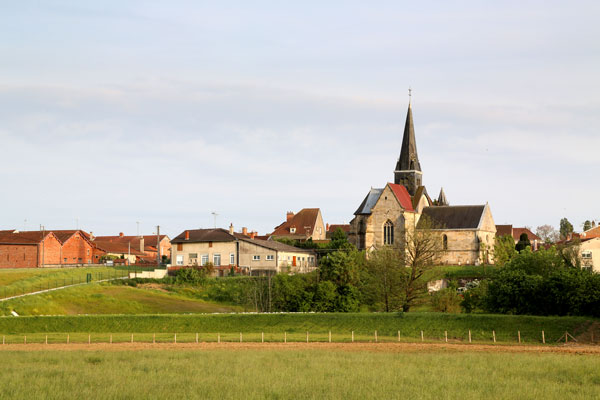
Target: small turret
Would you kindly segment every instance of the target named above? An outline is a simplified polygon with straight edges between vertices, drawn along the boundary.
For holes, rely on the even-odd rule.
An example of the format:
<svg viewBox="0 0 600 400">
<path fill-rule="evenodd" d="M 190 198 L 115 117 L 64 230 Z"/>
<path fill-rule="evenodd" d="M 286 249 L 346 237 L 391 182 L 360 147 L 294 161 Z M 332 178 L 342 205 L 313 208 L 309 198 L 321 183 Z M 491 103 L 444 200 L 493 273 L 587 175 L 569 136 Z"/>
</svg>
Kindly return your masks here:
<svg viewBox="0 0 600 400">
<path fill-rule="evenodd" d="M 436 203 L 436 205 L 441 206 L 448 206 L 449 204 L 448 202 L 444 191 L 442 187 L 441 189 Z"/>
</svg>

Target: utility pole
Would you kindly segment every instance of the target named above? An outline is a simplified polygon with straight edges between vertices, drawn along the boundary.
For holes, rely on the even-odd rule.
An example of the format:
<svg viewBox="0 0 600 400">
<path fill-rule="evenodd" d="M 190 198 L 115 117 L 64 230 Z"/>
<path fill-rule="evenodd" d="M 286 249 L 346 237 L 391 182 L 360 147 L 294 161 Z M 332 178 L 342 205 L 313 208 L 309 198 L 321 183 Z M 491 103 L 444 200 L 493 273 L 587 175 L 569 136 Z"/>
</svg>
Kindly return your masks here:
<svg viewBox="0 0 600 400">
<path fill-rule="evenodd" d="M 42 232 L 42 257 L 41 266 L 44 267 L 45 248 L 45 239 L 44 241 L 45 233 L 45 227 L 41 225 L 40 224 L 40 228 Z"/>
<path fill-rule="evenodd" d="M 160 239 L 160 227 L 161 226 L 157 225 L 157 266 L 160 265 L 161 259 Z"/>
</svg>

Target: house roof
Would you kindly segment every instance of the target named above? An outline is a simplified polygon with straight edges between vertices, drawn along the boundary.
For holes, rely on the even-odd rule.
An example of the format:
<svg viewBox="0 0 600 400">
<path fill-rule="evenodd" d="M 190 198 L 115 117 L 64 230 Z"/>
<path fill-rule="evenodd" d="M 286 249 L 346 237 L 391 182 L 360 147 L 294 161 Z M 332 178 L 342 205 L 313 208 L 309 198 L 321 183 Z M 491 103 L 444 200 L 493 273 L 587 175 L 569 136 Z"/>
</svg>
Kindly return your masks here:
<svg viewBox="0 0 600 400">
<path fill-rule="evenodd" d="M 513 226 L 511 225 L 496 225 L 496 236 L 500 237 L 503 236 L 510 235 L 508 236 L 513 236 Z"/>
<path fill-rule="evenodd" d="M 581 235 L 582 238 L 589 238 L 600 237 L 600 225 L 583 232 Z"/>
<path fill-rule="evenodd" d="M 94 240 L 94 245 L 99 249 L 107 253 L 120 254 L 129 254 L 139 256 L 145 256 L 145 254 L 135 247 L 129 245 L 129 242 L 113 241 Z"/>
<path fill-rule="evenodd" d="M 465 206 L 443 206 L 425 207 L 423 210 L 422 215 L 428 217 L 432 222 L 434 226 L 434 229 L 477 229 L 483 216 L 485 208 L 485 205 L 467 205 Z M 424 219 L 421 217 L 417 225 L 417 229 L 423 227 L 423 223 Z"/>
<path fill-rule="evenodd" d="M 376 203 L 380 196 L 383 191 L 383 188 L 376 188 L 378 189 L 371 188 L 369 192 L 359 207 L 355 212 L 354 215 L 365 214 L 371 214 L 371 209 Z"/>
<path fill-rule="evenodd" d="M 139 250 L 140 240 L 142 238 L 144 238 L 144 251 L 157 251 L 156 240 L 156 235 L 132 236 L 124 236 L 119 235 L 115 236 L 96 236 L 93 241 L 95 243 L 100 241 L 105 242 L 122 243 L 126 248 L 130 242 L 132 246 Z M 169 237 L 166 235 L 160 235 L 160 241 Z"/>
<path fill-rule="evenodd" d="M 398 184 L 388 183 L 388 185 L 391 189 L 401 206 L 406 210 L 410 211 L 414 211 L 413 205 L 412 203 L 412 199 L 405 186 Z"/>
<path fill-rule="evenodd" d="M 15 244 L 32 245 L 36 245 L 41 242 L 44 238 L 48 236 L 52 236 L 57 237 L 51 231 L 47 230 L 43 232 L 41 231 L 26 231 L 22 232 L 18 231 L 6 231 L 0 232 L 0 244 Z"/>
<path fill-rule="evenodd" d="M 235 236 L 230 234 L 227 230 L 220 228 L 216 228 L 214 229 L 202 229 L 188 230 L 183 232 L 170 241 L 173 243 L 188 243 L 211 242 L 228 242 L 233 241 L 237 238 Z M 187 231 L 189 234 L 189 239 L 187 240 L 185 239 Z"/>
<path fill-rule="evenodd" d="M 513 238 L 518 241 L 520 237 L 523 233 L 527 234 L 529 240 L 532 241 L 534 240 L 541 241 L 541 238 L 532 232 L 527 228 L 513 228 Z"/>
<path fill-rule="evenodd" d="M 311 236 L 317 224 L 318 217 L 320 210 L 319 208 L 304 208 L 296 214 L 288 221 L 284 222 L 275 228 L 271 235 L 272 236 L 305 238 Z M 295 228 L 295 233 L 290 232 L 292 228 Z"/>
<path fill-rule="evenodd" d="M 347 233 L 349 232 L 351 228 L 350 224 L 333 224 L 329 225 L 329 229 L 328 232 L 335 232 L 338 228 L 343 230 L 343 231 Z"/>
</svg>

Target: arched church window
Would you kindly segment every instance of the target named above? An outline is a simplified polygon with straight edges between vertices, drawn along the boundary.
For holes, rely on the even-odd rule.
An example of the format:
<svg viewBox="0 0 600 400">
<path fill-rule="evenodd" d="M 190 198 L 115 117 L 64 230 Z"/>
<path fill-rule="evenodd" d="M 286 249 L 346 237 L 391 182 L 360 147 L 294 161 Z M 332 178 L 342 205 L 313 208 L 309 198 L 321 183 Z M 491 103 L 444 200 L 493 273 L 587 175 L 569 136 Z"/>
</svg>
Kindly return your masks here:
<svg viewBox="0 0 600 400">
<path fill-rule="evenodd" d="M 384 225 L 384 244 L 387 245 L 393 245 L 394 241 L 394 226 L 392 222 L 388 220 Z"/>
<path fill-rule="evenodd" d="M 442 246 L 444 251 L 448 250 L 448 238 L 446 234 L 445 233 L 442 237 Z"/>
</svg>

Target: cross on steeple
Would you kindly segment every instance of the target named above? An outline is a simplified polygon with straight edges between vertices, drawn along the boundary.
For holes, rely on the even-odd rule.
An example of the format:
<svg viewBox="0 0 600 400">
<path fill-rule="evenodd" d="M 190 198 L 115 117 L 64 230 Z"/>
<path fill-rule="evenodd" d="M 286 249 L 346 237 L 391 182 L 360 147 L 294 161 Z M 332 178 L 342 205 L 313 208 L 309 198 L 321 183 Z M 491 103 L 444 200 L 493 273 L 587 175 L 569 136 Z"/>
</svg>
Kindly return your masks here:
<svg viewBox="0 0 600 400">
<path fill-rule="evenodd" d="M 411 104 L 412 90 L 410 86 L 408 90 L 409 96 L 409 107 Z"/>
</svg>

